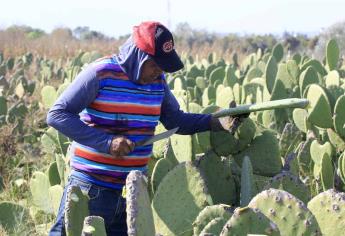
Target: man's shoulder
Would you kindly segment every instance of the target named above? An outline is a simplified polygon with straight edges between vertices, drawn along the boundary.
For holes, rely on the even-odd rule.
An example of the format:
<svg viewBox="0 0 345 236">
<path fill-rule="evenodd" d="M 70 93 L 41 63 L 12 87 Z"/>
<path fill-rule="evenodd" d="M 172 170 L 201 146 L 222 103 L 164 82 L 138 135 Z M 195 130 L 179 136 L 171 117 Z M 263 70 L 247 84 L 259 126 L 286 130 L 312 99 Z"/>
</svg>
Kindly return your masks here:
<svg viewBox="0 0 345 236">
<path fill-rule="evenodd" d="M 96 74 L 97 73 L 107 70 L 105 71 L 110 71 L 114 72 L 123 73 L 123 71 L 121 67 L 119 65 L 116 59 L 113 55 L 109 55 L 104 57 L 103 57 L 96 60 L 92 63 L 91 62 L 91 66 L 96 70 Z"/>
</svg>

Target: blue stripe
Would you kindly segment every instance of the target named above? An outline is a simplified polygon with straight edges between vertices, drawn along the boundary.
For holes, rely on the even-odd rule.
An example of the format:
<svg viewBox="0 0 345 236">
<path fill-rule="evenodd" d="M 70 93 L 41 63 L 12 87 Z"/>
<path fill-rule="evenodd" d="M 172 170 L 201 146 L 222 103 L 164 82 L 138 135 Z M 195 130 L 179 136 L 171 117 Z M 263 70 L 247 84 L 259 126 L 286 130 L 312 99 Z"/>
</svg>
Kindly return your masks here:
<svg viewBox="0 0 345 236">
<path fill-rule="evenodd" d="M 125 92 L 138 94 L 153 95 L 164 95 L 164 89 L 162 92 L 161 90 L 157 91 L 145 91 L 133 90 L 124 88 L 112 87 L 106 86 L 102 86 L 102 83 L 100 86 L 100 89 L 105 89 L 114 91 L 119 92 Z"/>
<path fill-rule="evenodd" d="M 112 113 L 108 113 L 100 112 L 91 108 L 85 108 L 81 113 L 94 115 L 95 116 L 106 119 L 115 120 L 134 120 L 146 122 L 154 122 L 158 121 L 160 116 L 152 116 L 136 115 L 117 113 L 118 114 Z"/>
<path fill-rule="evenodd" d="M 105 86 L 117 87 L 133 89 L 139 90 L 150 91 L 154 90 L 157 91 L 164 91 L 164 87 L 162 83 L 151 84 L 143 85 L 139 84 L 135 84 L 134 82 L 127 80 L 117 79 L 113 79 L 115 78 L 110 79 L 104 78 L 106 79 L 102 79 L 101 84 L 102 87 Z"/>
<path fill-rule="evenodd" d="M 132 170 L 136 170 L 145 171 L 146 167 L 123 167 L 105 164 L 103 164 L 96 162 L 91 161 L 74 155 L 72 159 L 71 157 L 71 162 L 75 162 L 83 165 L 87 165 L 89 167 L 93 167 L 91 168 L 98 169 L 107 171 L 118 172 L 129 172 Z"/>
<path fill-rule="evenodd" d="M 100 89 L 99 92 L 99 94 L 101 94 L 113 96 L 118 97 L 118 96 L 125 97 L 140 99 L 149 100 L 154 100 L 163 99 L 161 98 L 165 95 L 162 93 L 158 94 L 154 94 L 150 93 L 149 94 L 135 93 L 130 93 L 123 91 L 119 91 Z"/>
</svg>

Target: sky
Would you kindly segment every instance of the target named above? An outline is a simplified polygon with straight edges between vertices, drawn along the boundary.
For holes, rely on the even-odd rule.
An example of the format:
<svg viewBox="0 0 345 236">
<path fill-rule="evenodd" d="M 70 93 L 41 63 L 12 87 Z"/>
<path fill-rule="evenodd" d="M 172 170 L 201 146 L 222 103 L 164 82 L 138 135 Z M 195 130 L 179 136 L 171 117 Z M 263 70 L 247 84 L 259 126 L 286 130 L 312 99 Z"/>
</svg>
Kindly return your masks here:
<svg viewBox="0 0 345 236">
<path fill-rule="evenodd" d="M 192 28 L 216 33 L 265 34 L 269 33 L 278 34 L 285 32 L 316 34 L 335 23 L 341 21 L 345 21 L 345 0 L 226 0 L 121 0 L 100 0 L 96 1 L 84 0 L 58 0 L 54 1 L 46 0 L 0 0 L 0 28 L 5 28 L 13 24 L 29 26 L 42 29 L 49 33 L 56 27 L 68 27 L 73 29 L 79 26 L 88 26 L 92 30 L 99 31 L 109 36 L 116 37 L 130 33 L 133 26 L 147 20 L 154 20 L 159 21 L 174 30 L 178 23 L 187 22 Z"/>
</svg>

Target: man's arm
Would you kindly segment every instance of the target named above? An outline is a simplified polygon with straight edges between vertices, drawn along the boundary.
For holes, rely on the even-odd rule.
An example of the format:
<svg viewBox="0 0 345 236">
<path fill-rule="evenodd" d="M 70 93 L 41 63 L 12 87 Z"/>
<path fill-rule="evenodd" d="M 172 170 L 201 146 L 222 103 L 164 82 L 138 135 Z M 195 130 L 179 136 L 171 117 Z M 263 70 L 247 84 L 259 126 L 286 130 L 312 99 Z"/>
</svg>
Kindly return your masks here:
<svg viewBox="0 0 345 236">
<path fill-rule="evenodd" d="M 179 105 L 176 99 L 170 90 L 167 84 L 165 82 L 165 93 L 163 102 L 161 108 L 161 113 L 160 120 L 166 129 L 171 129 L 179 126 L 178 134 L 193 134 L 199 132 L 207 131 L 211 129 L 211 114 L 204 114 L 186 113 L 181 110 Z"/>
<path fill-rule="evenodd" d="M 78 114 L 92 102 L 96 98 L 99 86 L 99 82 L 96 77 L 96 71 L 90 66 L 78 75 L 67 89 L 62 93 L 48 113 L 47 118 L 47 124 L 53 127 L 57 130 L 78 143 L 94 148 L 105 153 L 109 153 L 109 149 L 113 136 L 102 131 L 88 126 L 81 121 Z"/>
</svg>

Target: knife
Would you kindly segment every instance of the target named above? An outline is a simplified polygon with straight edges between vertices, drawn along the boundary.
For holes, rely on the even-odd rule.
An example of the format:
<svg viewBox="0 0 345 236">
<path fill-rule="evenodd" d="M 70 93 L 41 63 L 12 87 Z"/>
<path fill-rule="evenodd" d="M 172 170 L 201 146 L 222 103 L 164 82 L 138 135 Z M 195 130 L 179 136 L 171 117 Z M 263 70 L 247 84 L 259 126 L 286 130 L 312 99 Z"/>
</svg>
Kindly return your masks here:
<svg viewBox="0 0 345 236">
<path fill-rule="evenodd" d="M 135 142 L 135 147 L 144 146 L 149 145 L 157 141 L 167 138 L 176 133 L 179 128 L 180 127 L 176 127 L 176 128 L 169 130 L 153 136 L 149 138 L 145 139 Z"/>
</svg>

